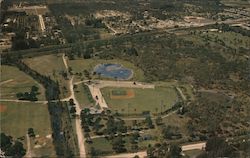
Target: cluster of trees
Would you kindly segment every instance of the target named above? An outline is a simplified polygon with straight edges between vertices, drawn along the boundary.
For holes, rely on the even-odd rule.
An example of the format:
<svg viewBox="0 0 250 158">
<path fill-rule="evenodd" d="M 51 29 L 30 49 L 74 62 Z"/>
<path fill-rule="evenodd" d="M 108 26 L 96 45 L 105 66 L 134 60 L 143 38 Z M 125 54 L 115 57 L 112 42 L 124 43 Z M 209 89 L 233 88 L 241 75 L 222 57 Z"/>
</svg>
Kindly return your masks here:
<svg viewBox="0 0 250 158">
<path fill-rule="evenodd" d="M 243 135 L 248 131 L 245 129 L 248 125 L 243 122 L 248 119 L 247 112 L 247 106 L 238 99 L 230 100 L 225 96 L 217 94 L 215 95 L 210 94 L 206 95 L 204 94 L 200 96 L 197 96 L 197 100 L 189 104 L 187 111 L 185 115 L 191 118 L 189 122 L 187 127 L 190 133 L 191 138 L 194 140 L 206 140 L 210 137 L 216 135 L 227 137 L 232 136 L 232 132 L 235 135 Z"/>
<path fill-rule="evenodd" d="M 240 157 L 239 152 L 236 151 L 234 147 L 228 144 L 223 138 L 217 137 L 213 137 L 209 139 L 206 144 L 205 152 L 198 156 L 198 158 L 211 158 L 224 157 L 231 158 Z"/>
<path fill-rule="evenodd" d="M 14 141 L 12 137 L 5 134 L 6 133 L 1 133 L 0 140 L 0 148 L 3 153 L 4 151 L 4 155 L 8 157 L 14 157 L 18 158 L 22 157 L 26 154 L 26 150 L 24 149 L 23 144 L 19 141 L 15 140 Z"/>
<path fill-rule="evenodd" d="M 72 98 L 69 100 L 70 112 L 71 114 L 75 114 L 76 113 L 76 109 L 75 104 L 73 99 Z"/>
<path fill-rule="evenodd" d="M 31 90 L 30 92 L 23 92 L 25 93 L 20 92 L 16 94 L 16 96 L 19 100 L 23 100 L 36 101 L 38 100 L 37 95 L 41 93 L 37 92 L 39 91 L 39 88 L 37 86 L 33 86 L 32 85 Z"/>
<path fill-rule="evenodd" d="M 182 138 L 182 134 L 180 132 L 178 127 L 174 126 L 173 126 L 167 125 L 169 126 L 164 126 L 162 130 L 163 138 L 166 139 L 175 140 L 173 139 L 178 139 Z"/>
<path fill-rule="evenodd" d="M 93 26 L 95 28 L 105 28 L 106 27 L 104 23 L 103 24 L 101 19 L 97 19 L 92 15 L 91 15 L 85 19 L 85 24 L 88 26 Z"/>
</svg>

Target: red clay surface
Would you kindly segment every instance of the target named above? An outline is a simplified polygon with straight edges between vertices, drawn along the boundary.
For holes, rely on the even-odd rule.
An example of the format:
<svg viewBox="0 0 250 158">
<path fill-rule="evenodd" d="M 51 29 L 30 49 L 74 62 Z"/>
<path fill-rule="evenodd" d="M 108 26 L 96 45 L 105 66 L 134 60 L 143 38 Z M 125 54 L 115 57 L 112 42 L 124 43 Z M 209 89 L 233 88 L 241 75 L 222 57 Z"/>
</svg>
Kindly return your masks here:
<svg viewBox="0 0 250 158">
<path fill-rule="evenodd" d="M 113 99 L 128 99 L 136 97 L 135 96 L 135 94 L 133 90 L 131 89 L 127 90 L 126 91 L 126 95 L 113 95 L 111 91 L 110 96 L 110 98 Z"/>
<path fill-rule="evenodd" d="M 6 111 L 7 110 L 7 106 L 3 105 L 0 105 L 0 111 L 1 113 Z"/>
</svg>

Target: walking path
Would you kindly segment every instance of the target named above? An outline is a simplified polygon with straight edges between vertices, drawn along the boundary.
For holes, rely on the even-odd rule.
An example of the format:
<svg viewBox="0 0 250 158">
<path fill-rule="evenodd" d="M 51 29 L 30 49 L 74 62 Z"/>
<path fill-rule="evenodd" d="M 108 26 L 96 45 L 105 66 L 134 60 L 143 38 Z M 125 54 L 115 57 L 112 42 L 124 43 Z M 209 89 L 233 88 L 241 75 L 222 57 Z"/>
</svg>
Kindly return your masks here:
<svg viewBox="0 0 250 158">
<path fill-rule="evenodd" d="M 85 158 L 86 157 L 86 153 L 84 141 L 85 140 L 84 137 L 81 125 L 81 121 L 80 118 L 76 118 L 75 121 L 76 119 L 76 132 L 78 140 L 78 143 L 80 155 L 78 155 L 82 158 Z M 79 103 L 76 98 L 74 93 L 73 78 L 74 78 L 73 76 L 70 80 L 70 87 L 71 97 L 74 101 L 76 109 L 76 115 L 80 116 L 81 110 Z"/>
<path fill-rule="evenodd" d="M 0 84 L 1 85 L 14 81 L 12 80 L 14 79 L 8 79 L 10 80 L 2 81 Z"/>
<path fill-rule="evenodd" d="M 46 104 L 49 102 L 47 101 L 35 101 L 21 100 L 15 99 L 17 100 L 13 99 L 0 99 L 0 102 L 12 102 L 25 103 L 31 103 L 42 104 Z"/>
<path fill-rule="evenodd" d="M 204 150 L 206 146 L 206 142 L 199 142 L 201 143 L 190 144 L 181 146 L 182 151 L 183 151 L 196 150 L 194 149 L 199 150 Z"/>
<path fill-rule="evenodd" d="M 30 158 L 31 158 L 35 155 L 32 155 L 31 147 L 30 142 L 30 138 L 28 134 L 26 134 L 27 144 L 27 151 L 25 157 Z"/>
</svg>

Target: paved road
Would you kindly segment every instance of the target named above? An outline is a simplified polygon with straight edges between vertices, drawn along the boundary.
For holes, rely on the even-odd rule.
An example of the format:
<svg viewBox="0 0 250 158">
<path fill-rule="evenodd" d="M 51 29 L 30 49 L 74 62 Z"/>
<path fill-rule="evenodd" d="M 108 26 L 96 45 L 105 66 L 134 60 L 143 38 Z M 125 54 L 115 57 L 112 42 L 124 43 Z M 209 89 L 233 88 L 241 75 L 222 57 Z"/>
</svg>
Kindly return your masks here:
<svg viewBox="0 0 250 158">
<path fill-rule="evenodd" d="M 201 143 L 191 144 L 181 146 L 182 151 L 186 151 L 198 149 L 199 150 L 204 150 L 206 146 L 206 142 L 199 142 Z"/>
</svg>

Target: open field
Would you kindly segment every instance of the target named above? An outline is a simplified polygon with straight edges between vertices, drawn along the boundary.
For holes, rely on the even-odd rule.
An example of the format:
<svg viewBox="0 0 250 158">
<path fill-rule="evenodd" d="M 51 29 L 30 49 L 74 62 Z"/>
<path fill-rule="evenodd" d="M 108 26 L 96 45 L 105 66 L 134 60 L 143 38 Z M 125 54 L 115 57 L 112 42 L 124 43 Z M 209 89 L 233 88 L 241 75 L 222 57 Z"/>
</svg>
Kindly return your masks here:
<svg viewBox="0 0 250 158">
<path fill-rule="evenodd" d="M 186 151 L 183 153 L 191 158 L 195 158 L 204 152 L 201 150 L 188 150 L 190 151 Z"/>
<path fill-rule="evenodd" d="M 66 72 L 66 69 L 64 63 L 63 64 L 62 54 L 57 54 L 59 55 L 47 55 L 31 58 L 24 59 L 24 62 L 32 69 L 43 75 L 48 76 L 50 76 L 53 80 L 58 81 L 61 89 L 59 90 L 63 93 L 61 93 L 61 97 L 67 97 L 68 95 L 68 88 L 69 90 L 68 84 L 68 80 L 65 80 L 63 76 L 62 77 L 62 72 Z"/>
<path fill-rule="evenodd" d="M 109 60 L 95 59 L 79 59 L 75 60 L 69 60 L 69 67 L 71 67 L 74 73 L 83 73 L 84 70 L 86 70 L 90 72 L 91 73 L 96 65 L 101 64 L 108 63 L 112 63 L 116 64 L 117 63 L 123 65 L 125 67 L 133 70 L 133 75 L 134 75 L 132 79 L 130 80 L 144 81 L 144 75 L 143 71 L 131 63 L 126 61 L 117 59 L 113 60 Z"/>
<path fill-rule="evenodd" d="M 1 106 L 6 106 L 5 110 L 1 112 L 1 132 L 8 134 L 6 135 L 10 135 L 16 139 L 24 136 L 25 139 L 25 137 L 29 128 L 33 128 L 35 133 L 39 137 L 33 138 L 31 140 L 31 149 L 33 153 L 37 156 L 46 156 L 44 155 L 50 156 L 55 155 L 54 147 L 53 147 L 51 135 L 52 134 L 50 120 L 49 111 L 48 113 L 47 105 L 42 104 L 24 103 L 20 103 L 0 102 Z M 26 146 L 26 140 L 23 141 L 24 145 Z M 35 141 L 36 143 L 36 148 L 35 145 Z"/>
<path fill-rule="evenodd" d="M 140 114 L 145 111 L 149 111 L 152 113 L 159 113 L 164 111 L 168 109 L 178 100 L 176 92 L 172 87 L 155 87 L 155 89 L 151 89 L 125 88 L 112 88 L 109 87 L 101 89 L 101 91 L 110 109 L 119 113 L 126 114 Z M 127 91 L 132 92 L 134 93 L 134 97 L 128 98 L 116 98 L 112 99 L 112 94 L 111 96 L 112 91 Z"/>
<path fill-rule="evenodd" d="M 44 88 L 32 78 L 21 71 L 17 68 L 12 66 L 1 65 L 1 74 L 0 83 L 1 91 L 0 89 L 1 95 L 1 99 L 17 99 L 16 94 L 16 93 L 21 92 L 30 92 L 32 86 L 36 86 L 39 87 L 39 95 L 37 95 L 39 101 L 40 100 L 45 100 L 44 92 Z"/>
<path fill-rule="evenodd" d="M 90 100 L 88 96 L 89 91 L 88 93 L 86 89 L 85 89 L 83 84 L 81 84 L 76 87 L 74 91 L 75 91 L 76 98 L 78 101 L 82 109 L 87 107 L 91 107 L 90 106 L 94 105 Z M 92 98 L 91 94 L 89 94 L 91 98 Z"/>
</svg>

